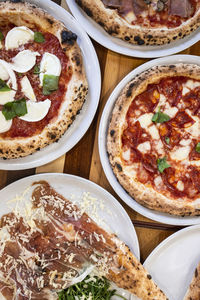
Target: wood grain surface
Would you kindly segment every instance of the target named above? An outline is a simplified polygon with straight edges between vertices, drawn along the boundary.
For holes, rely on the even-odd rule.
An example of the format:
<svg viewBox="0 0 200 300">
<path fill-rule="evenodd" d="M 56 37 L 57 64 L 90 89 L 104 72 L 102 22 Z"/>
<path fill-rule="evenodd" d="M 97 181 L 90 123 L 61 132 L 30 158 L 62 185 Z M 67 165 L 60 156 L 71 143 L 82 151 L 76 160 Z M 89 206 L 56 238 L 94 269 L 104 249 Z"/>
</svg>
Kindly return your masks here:
<svg viewBox="0 0 200 300">
<path fill-rule="evenodd" d="M 0 188 L 1 188 L 21 178 L 38 173 L 55 172 L 67 173 L 83 177 L 91 180 L 104 188 L 117 198 L 126 210 L 135 226 L 139 241 L 142 263 L 146 258 L 159 243 L 174 232 L 180 229 L 180 227 L 171 226 L 155 222 L 142 216 L 128 207 L 115 193 L 106 178 L 101 165 L 98 150 L 98 133 L 99 123 L 104 106 L 111 92 L 124 76 L 128 74 L 133 69 L 147 61 L 147 59 L 135 58 L 121 55 L 113 52 L 93 41 L 100 63 L 102 78 L 102 87 L 101 96 L 98 109 L 94 119 L 88 131 L 75 147 L 66 154 L 54 161 L 46 165 L 33 169 L 14 171 L 8 171 L 0 170 Z M 185 54 L 200 55 L 200 41 L 199 43 L 180 53 Z M 53 0 L 58 4 L 62 5 L 64 9 L 68 9 L 65 1 Z"/>
</svg>

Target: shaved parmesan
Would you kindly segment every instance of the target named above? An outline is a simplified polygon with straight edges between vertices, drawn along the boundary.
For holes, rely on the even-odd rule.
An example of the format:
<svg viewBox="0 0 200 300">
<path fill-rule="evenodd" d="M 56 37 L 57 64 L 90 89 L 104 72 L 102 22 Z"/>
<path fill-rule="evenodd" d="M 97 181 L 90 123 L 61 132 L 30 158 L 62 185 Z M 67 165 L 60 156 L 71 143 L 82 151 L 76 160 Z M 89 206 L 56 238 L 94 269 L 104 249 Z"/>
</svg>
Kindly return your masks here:
<svg viewBox="0 0 200 300">
<path fill-rule="evenodd" d="M 21 45 L 23 45 L 30 41 L 34 40 L 34 32 L 25 26 L 21 26 L 19 27 L 15 27 L 8 32 L 5 39 L 5 49 L 7 50 L 17 48 Z"/>
<path fill-rule="evenodd" d="M 17 72 L 24 73 L 32 69 L 36 62 L 36 56 L 40 56 L 39 52 L 34 52 L 29 50 L 25 50 L 20 52 L 12 59 L 13 63 L 10 64 L 12 69 L 16 71 Z"/>
<path fill-rule="evenodd" d="M 1 110 L 0 112 L 0 133 L 6 132 L 7 131 L 11 128 L 12 124 L 12 120 L 6 120 Z"/>
</svg>

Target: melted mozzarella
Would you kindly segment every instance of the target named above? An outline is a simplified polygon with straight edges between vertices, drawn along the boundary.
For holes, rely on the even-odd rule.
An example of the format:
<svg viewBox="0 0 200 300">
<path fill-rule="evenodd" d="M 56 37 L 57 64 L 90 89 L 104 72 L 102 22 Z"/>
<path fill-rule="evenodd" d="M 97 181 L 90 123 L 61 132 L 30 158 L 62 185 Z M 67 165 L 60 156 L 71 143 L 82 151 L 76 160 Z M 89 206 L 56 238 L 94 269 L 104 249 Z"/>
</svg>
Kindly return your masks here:
<svg viewBox="0 0 200 300">
<path fill-rule="evenodd" d="M 162 184 L 163 182 L 161 176 L 157 176 L 154 180 L 154 182 L 157 188 L 159 188 Z"/>
<path fill-rule="evenodd" d="M 180 141 L 180 145 L 184 146 L 188 146 L 191 142 L 191 140 L 189 139 L 183 139 Z"/>
<path fill-rule="evenodd" d="M 7 70 L 4 65 L 1 64 L 1 61 L 0 64 L 0 79 L 1 79 L 5 81 L 7 81 L 9 78 L 9 74 Z"/>
<path fill-rule="evenodd" d="M 152 122 L 153 113 L 146 113 L 144 114 L 140 117 L 138 119 L 139 122 L 141 127 L 146 129 Z"/>
<path fill-rule="evenodd" d="M 45 52 L 42 58 L 40 65 L 40 81 L 41 87 L 43 84 L 43 80 L 44 74 L 58 76 L 60 76 L 61 70 L 61 64 L 59 59 L 56 55 L 46 52 Z"/>
<path fill-rule="evenodd" d="M 124 160 L 129 161 L 130 160 L 130 156 L 131 152 L 130 154 L 130 149 L 128 149 L 122 153 L 122 156 Z"/>
<path fill-rule="evenodd" d="M 0 133 L 6 132 L 7 131 L 11 128 L 12 124 L 12 120 L 6 120 L 2 112 L 0 110 Z"/>
<path fill-rule="evenodd" d="M 7 84 L 15 90 L 17 90 L 17 82 L 15 74 L 12 69 L 10 65 L 10 64 L 3 60 L 0 60 L 0 69 L 2 65 L 3 66 L 9 76 L 8 80 L 9 78 L 9 80 Z"/>
<path fill-rule="evenodd" d="M 25 26 L 21 26 L 19 27 L 15 27 L 8 32 L 5 39 L 5 49 L 7 50 L 17 48 L 21 45 L 23 45 L 30 41 L 32 41 L 34 38 L 34 32 Z"/>
<path fill-rule="evenodd" d="M 24 76 L 21 81 L 21 83 L 22 91 L 27 98 L 33 101 L 36 101 L 36 99 L 33 89 L 29 80 L 27 76 Z"/>
<path fill-rule="evenodd" d="M 184 85 L 183 83 L 183 88 L 184 86 L 190 89 L 195 89 L 195 88 L 200 86 L 200 82 L 192 80 L 193 79 L 191 79 L 187 80 L 187 81 Z"/>
<path fill-rule="evenodd" d="M 12 59 L 13 63 L 10 64 L 12 69 L 20 73 L 24 73 L 32 69 L 36 62 L 36 56 L 40 56 L 41 55 L 37 52 L 34 52 L 29 50 L 25 50 L 20 52 Z"/>
<path fill-rule="evenodd" d="M 153 125 L 148 128 L 148 132 L 149 132 L 153 139 L 160 139 L 160 137 L 157 127 L 154 125 Z"/>
<path fill-rule="evenodd" d="M 184 86 L 182 90 L 182 94 L 183 96 L 187 94 L 190 90 L 188 88 Z"/>
<path fill-rule="evenodd" d="M 170 107 L 169 104 L 163 112 L 169 116 L 171 118 L 173 118 L 175 116 L 178 111 L 179 110 L 175 107 Z"/>
<path fill-rule="evenodd" d="M 36 122 L 42 120 L 47 114 L 51 105 L 51 101 L 48 99 L 47 99 L 44 101 L 37 102 L 29 101 L 26 102 L 27 106 L 27 114 L 19 118 L 21 119 L 28 122 Z"/>
<path fill-rule="evenodd" d="M 146 142 L 139 144 L 137 147 L 138 150 L 143 153 L 147 153 L 151 148 L 150 142 L 146 141 Z"/>
<path fill-rule="evenodd" d="M 183 191 L 184 189 L 184 183 L 183 182 L 179 180 L 177 183 L 177 186 L 176 186 L 178 190 Z"/>
<path fill-rule="evenodd" d="M 187 159 L 190 152 L 190 148 L 191 150 L 190 146 L 186 146 L 184 147 L 180 147 L 170 153 L 171 159 L 179 161 L 183 161 L 183 160 Z"/>
</svg>

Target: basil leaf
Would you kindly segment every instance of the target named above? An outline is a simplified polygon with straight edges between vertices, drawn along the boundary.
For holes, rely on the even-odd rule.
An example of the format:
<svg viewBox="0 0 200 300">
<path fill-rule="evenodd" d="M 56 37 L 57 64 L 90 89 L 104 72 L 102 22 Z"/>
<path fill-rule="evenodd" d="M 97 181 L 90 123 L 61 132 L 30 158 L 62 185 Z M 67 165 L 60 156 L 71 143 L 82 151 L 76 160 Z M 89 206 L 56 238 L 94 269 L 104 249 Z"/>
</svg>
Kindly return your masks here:
<svg viewBox="0 0 200 300">
<path fill-rule="evenodd" d="M 40 74 L 40 66 L 39 65 L 35 65 L 33 71 L 34 74 Z"/>
<path fill-rule="evenodd" d="M 2 32 L 0 30 L 0 40 L 1 42 L 4 38 L 4 36 Z"/>
<path fill-rule="evenodd" d="M 162 158 L 159 158 L 157 161 L 157 166 L 160 173 L 163 173 L 165 169 L 170 167 L 171 166 L 167 163 L 166 158 L 166 157 Z"/>
<path fill-rule="evenodd" d="M 195 148 L 196 152 L 200 153 L 200 142 L 198 143 L 197 144 Z"/>
<path fill-rule="evenodd" d="M 38 43 L 42 43 L 46 40 L 45 39 L 42 33 L 40 32 L 35 32 L 34 35 L 34 41 Z"/>
<path fill-rule="evenodd" d="M 11 90 L 9 86 L 1 79 L 0 80 L 0 92 L 10 91 Z"/>
<path fill-rule="evenodd" d="M 152 121 L 156 123 L 163 123 L 170 120 L 170 117 L 168 115 L 161 112 L 159 108 L 159 111 L 154 114 L 152 118 Z"/>
<path fill-rule="evenodd" d="M 10 120 L 17 116 L 20 116 L 18 117 L 25 115 L 27 112 L 26 100 L 24 99 L 23 99 L 15 101 L 6 103 L 3 107 L 2 112 L 6 120 Z"/>
<path fill-rule="evenodd" d="M 54 91 L 58 89 L 59 76 L 49 75 L 45 74 L 47 75 L 44 75 L 43 80 L 43 93 L 44 95 L 48 95 L 52 93 Z"/>
<path fill-rule="evenodd" d="M 169 145 L 170 141 L 170 138 L 169 137 L 165 137 L 165 140 L 168 145 Z"/>
</svg>

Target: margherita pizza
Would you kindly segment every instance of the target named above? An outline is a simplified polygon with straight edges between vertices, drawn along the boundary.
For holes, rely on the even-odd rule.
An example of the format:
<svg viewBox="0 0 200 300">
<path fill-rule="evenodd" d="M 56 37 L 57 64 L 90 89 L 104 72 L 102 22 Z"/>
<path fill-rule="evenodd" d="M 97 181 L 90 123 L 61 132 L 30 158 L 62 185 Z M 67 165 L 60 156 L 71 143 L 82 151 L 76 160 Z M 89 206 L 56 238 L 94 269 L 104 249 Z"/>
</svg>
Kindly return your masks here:
<svg viewBox="0 0 200 300">
<path fill-rule="evenodd" d="M 110 162 L 117 178 L 126 191 L 137 201 L 148 208 L 177 215 L 200 215 L 200 67 L 193 64 L 177 64 L 175 65 L 159 66 L 149 69 L 135 77 L 124 89 L 118 99 L 114 107 L 108 132 L 107 141 L 107 145 Z"/>
<path fill-rule="evenodd" d="M 80 111 L 85 100 L 88 88 L 80 50 L 76 42 L 77 36 L 73 33 L 65 28 L 63 24 L 51 16 L 41 9 L 29 3 L 24 3 L 17 1 L 14 3 L 6 1 L 0 3 L 0 157 L 7 158 L 16 158 L 28 155 L 56 141 L 62 136 Z"/>
<path fill-rule="evenodd" d="M 92 18 L 99 24 L 110 34 L 130 43 L 141 45 L 156 45 L 167 44 L 171 42 L 184 37 L 190 34 L 200 26 L 200 4 L 199 0 L 94 0 L 75 0 L 85 11 Z"/>
</svg>

